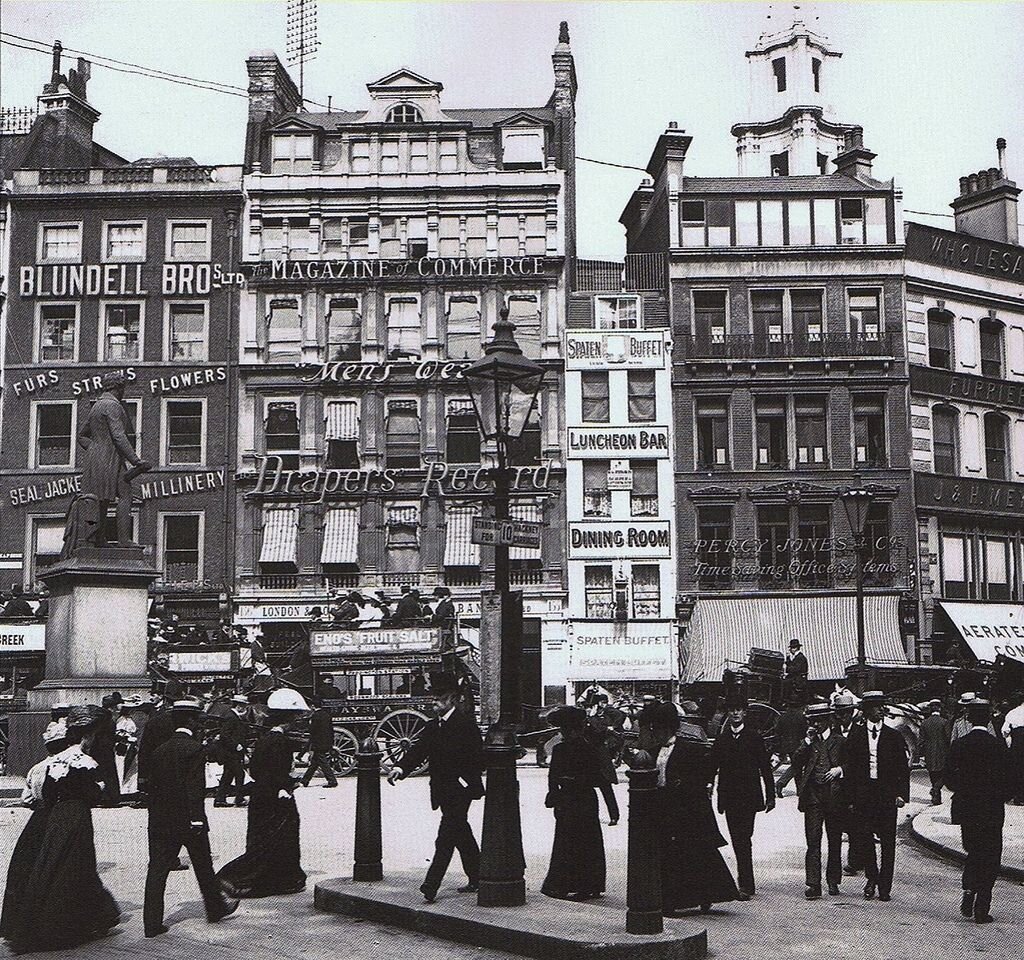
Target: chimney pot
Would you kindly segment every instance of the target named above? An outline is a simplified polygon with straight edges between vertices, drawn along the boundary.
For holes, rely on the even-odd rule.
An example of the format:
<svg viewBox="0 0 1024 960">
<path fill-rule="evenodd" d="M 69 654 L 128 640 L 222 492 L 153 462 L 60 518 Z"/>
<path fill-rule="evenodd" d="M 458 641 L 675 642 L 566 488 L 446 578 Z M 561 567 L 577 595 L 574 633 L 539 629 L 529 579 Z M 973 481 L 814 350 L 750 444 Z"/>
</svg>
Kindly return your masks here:
<svg viewBox="0 0 1024 960">
<path fill-rule="evenodd" d="M 61 42 L 58 40 L 53 44 L 52 61 L 52 73 L 53 77 L 57 77 L 60 73 L 62 46 Z"/>
<path fill-rule="evenodd" d="M 674 120 L 670 121 L 668 125 L 668 129 L 674 129 L 672 130 L 678 129 L 678 122 Z"/>
<path fill-rule="evenodd" d="M 980 170 L 977 175 L 977 182 L 979 191 L 984 191 L 988 189 L 990 185 L 990 180 L 988 170 Z"/>
<path fill-rule="evenodd" d="M 968 193 L 974 193 L 978 191 L 978 174 L 971 174 L 968 178 Z"/>
<path fill-rule="evenodd" d="M 1005 138 L 999 137 L 996 142 L 998 164 L 1001 176 L 1006 177 L 1005 151 L 1007 146 Z"/>
<path fill-rule="evenodd" d="M 996 184 L 1001 178 L 1001 172 L 1000 168 L 996 167 L 991 167 L 988 171 L 991 184 Z"/>
<path fill-rule="evenodd" d="M 965 195 L 969 192 L 969 178 L 966 176 L 962 176 L 959 178 L 960 192 L 961 197 Z"/>
</svg>

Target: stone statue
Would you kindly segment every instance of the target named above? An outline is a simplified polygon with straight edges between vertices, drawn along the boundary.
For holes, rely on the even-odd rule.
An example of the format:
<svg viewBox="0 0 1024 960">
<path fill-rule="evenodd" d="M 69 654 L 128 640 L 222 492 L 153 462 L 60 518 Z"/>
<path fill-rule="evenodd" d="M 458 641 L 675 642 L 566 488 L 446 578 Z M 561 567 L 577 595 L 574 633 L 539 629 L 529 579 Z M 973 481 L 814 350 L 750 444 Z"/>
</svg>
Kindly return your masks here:
<svg viewBox="0 0 1024 960">
<path fill-rule="evenodd" d="M 128 439 L 128 417 L 122 402 L 125 386 L 125 375 L 118 370 L 103 374 L 102 383 L 103 392 L 90 410 L 79 432 L 78 443 L 83 450 L 81 490 L 71 504 L 66 521 L 62 559 L 71 556 L 77 546 L 100 547 L 107 543 L 104 527 L 110 504 L 116 502 L 118 545 L 131 545 L 132 478 L 151 469 L 151 464 L 138 456 Z"/>
</svg>

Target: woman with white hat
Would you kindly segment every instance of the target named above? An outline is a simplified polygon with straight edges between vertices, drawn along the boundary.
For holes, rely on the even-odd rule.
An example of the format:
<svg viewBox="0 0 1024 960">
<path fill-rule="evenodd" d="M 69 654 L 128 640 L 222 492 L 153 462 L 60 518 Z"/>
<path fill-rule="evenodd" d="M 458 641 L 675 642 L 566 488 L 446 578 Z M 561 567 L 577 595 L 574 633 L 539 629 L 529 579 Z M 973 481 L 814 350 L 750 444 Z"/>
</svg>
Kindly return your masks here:
<svg viewBox="0 0 1024 960">
<path fill-rule="evenodd" d="M 305 700 L 296 690 L 284 688 L 273 691 L 267 701 L 269 729 L 255 745 L 250 764 L 251 783 L 245 853 L 223 867 L 217 876 L 239 897 L 258 897 L 299 892 L 305 888 L 306 876 L 300 865 L 300 820 L 294 797 L 296 780 L 292 772 L 294 752 L 298 744 L 289 738 L 288 731 L 310 710 Z"/>
</svg>

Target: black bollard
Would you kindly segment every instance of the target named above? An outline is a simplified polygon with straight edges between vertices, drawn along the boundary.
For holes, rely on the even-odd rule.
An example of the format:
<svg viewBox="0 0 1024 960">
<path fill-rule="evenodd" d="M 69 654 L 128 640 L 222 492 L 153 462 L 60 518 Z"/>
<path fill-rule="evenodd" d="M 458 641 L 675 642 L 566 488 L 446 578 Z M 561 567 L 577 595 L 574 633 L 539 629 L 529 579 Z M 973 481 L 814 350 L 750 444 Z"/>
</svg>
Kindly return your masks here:
<svg viewBox="0 0 1024 960">
<path fill-rule="evenodd" d="M 658 771 L 652 756 L 643 749 L 634 754 L 628 773 L 629 784 L 626 929 L 628 933 L 644 935 L 660 934 L 663 930 L 663 916 L 661 878 L 661 844 L 660 815 L 657 792 L 658 786 Z"/>
<path fill-rule="evenodd" d="M 357 754 L 357 786 L 353 877 L 354 881 L 378 881 L 383 879 L 382 858 L 381 801 L 380 783 L 382 754 L 376 741 L 371 737 L 361 742 Z"/>
</svg>

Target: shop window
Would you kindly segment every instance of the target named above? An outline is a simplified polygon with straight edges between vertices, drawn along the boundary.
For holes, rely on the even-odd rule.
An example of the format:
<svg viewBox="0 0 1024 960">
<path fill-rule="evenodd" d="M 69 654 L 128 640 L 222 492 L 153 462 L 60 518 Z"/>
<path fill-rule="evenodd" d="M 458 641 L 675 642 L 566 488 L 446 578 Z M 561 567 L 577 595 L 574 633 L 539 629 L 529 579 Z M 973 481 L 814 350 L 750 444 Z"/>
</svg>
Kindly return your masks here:
<svg viewBox="0 0 1024 960">
<path fill-rule="evenodd" d="M 514 127 L 502 129 L 502 160 L 504 168 L 527 169 L 541 169 L 544 165 L 544 131 L 539 128 L 530 128 Z"/>
<path fill-rule="evenodd" d="M 301 135 L 275 135 L 272 139 L 272 157 L 271 172 L 275 174 L 301 174 L 310 173 L 312 169 L 314 150 L 314 141 L 312 135 L 305 134 Z"/>
<path fill-rule="evenodd" d="M 353 399 L 327 401 L 325 405 L 325 438 L 327 445 L 327 467 L 339 469 L 360 469 L 359 445 L 359 428 L 358 401 Z"/>
<path fill-rule="evenodd" d="M 650 517 L 657 516 L 659 512 L 658 485 L 658 460 L 630 460 L 630 467 L 633 483 L 630 496 L 630 513 L 632 517 Z"/>
<path fill-rule="evenodd" d="M 709 506 L 699 508 L 697 512 L 697 540 L 695 552 L 695 579 L 700 587 L 710 589 L 730 588 L 733 581 L 732 526 L 732 508 L 728 506 Z"/>
<path fill-rule="evenodd" d="M 33 467 L 69 467 L 74 465 L 74 411 L 75 405 L 73 401 L 39 402 L 35 404 L 35 437 Z"/>
<path fill-rule="evenodd" d="M 41 304 L 39 310 L 39 336 L 38 359 L 43 362 L 55 362 L 74 361 L 76 358 L 78 307 L 73 303 L 65 304 Z"/>
<path fill-rule="evenodd" d="M 386 122 L 393 124 L 413 124 L 422 122 L 422 117 L 420 111 L 415 107 L 410 104 L 398 104 L 390 109 L 387 115 Z"/>
<path fill-rule="evenodd" d="M 823 317 L 822 290 L 794 290 L 790 293 L 792 314 L 792 325 L 794 337 L 799 341 L 811 344 L 821 342 L 824 330 Z"/>
<path fill-rule="evenodd" d="M 885 428 L 885 395 L 854 395 L 853 402 L 854 461 L 856 467 L 884 467 L 887 463 L 887 452 Z"/>
<path fill-rule="evenodd" d="M 477 294 L 450 295 L 446 323 L 447 349 L 448 356 L 453 359 L 467 359 L 474 360 L 482 357 L 482 338 L 480 300 Z"/>
<path fill-rule="evenodd" d="M 270 401 L 267 406 L 264 435 L 266 454 L 280 456 L 282 463 L 282 468 L 288 470 L 297 470 L 299 466 L 301 444 L 298 413 L 298 403 L 294 401 Z"/>
<path fill-rule="evenodd" d="M 353 140 L 350 145 L 350 172 L 355 173 L 366 173 L 370 172 L 370 142 L 367 140 Z"/>
<path fill-rule="evenodd" d="M 607 372 L 584 371 L 581 375 L 582 403 L 582 420 L 586 423 L 609 423 L 610 413 L 609 377 Z"/>
<path fill-rule="evenodd" d="M 597 329 L 610 330 L 628 330 L 639 329 L 640 302 L 638 297 L 606 297 L 598 296 L 595 303 L 596 321 Z"/>
<path fill-rule="evenodd" d="M 627 403 L 628 421 L 632 423 L 643 422 L 653 422 L 656 417 L 655 371 L 651 370 L 627 371 Z"/>
<path fill-rule="evenodd" d="M 284 298 L 271 300 L 267 319 L 267 360 L 272 363 L 297 362 L 301 359 L 302 329 L 302 319 L 300 313 L 298 300 L 293 298 Z"/>
<path fill-rule="evenodd" d="M 141 359 L 141 305 L 136 303 L 126 304 L 121 303 L 113 304 L 108 303 L 104 305 L 103 318 L 103 359 L 108 362 L 137 361 Z"/>
<path fill-rule="evenodd" d="M 724 343 L 727 331 L 727 292 L 723 290 L 698 290 L 693 292 L 694 326 L 695 337 L 703 344 L 714 343 Z"/>
<path fill-rule="evenodd" d="M 770 164 L 771 176 L 776 177 L 785 177 L 789 176 L 789 155 L 788 151 L 784 151 L 770 156 Z"/>
<path fill-rule="evenodd" d="M 973 580 L 971 557 L 971 539 L 965 534 L 943 534 L 941 538 L 941 556 L 942 596 L 946 599 L 969 599 L 971 595 L 971 584 Z"/>
<path fill-rule="evenodd" d="M 728 398 L 698 398 L 696 405 L 697 466 L 699 470 L 716 470 L 728 469 L 730 461 L 729 422 Z"/>
<path fill-rule="evenodd" d="M 170 303 L 168 307 L 168 360 L 201 361 L 207 358 L 207 345 L 206 306 L 202 303 Z"/>
<path fill-rule="evenodd" d="M 587 565 L 584 569 L 585 617 L 593 619 L 610 620 L 614 618 L 615 609 L 614 605 L 612 569 L 610 565 Z"/>
<path fill-rule="evenodd" d="M 895 579 L 892 569 L 892 552 L 890 522 L 890 504 L 874 502 L 869 506 L 864 529 L 865 542 L 864 573 L 865 583 L 869 586 L 891 586 Z"/>
<path fill-rule="evenodd" d="M 387 343 L 389 359 L 417 358 L 421 357 L 421 327 L 419 298 L 415 297 L 404 297 L 394 296 L 387 299 Z"/>
<path fill-rule="evenodd" d="M 797 509 L 797 522 L 796 537 L 799 545 L 797 579 L 801 586 L 812 587 L 827 587 L 831 581 L 832 546 L 830 512 L 828 504 L 801 504 Z"/>
<path fill-rule="evenodd" d="M 1009 476 L 1008 442 L 1009 420 L 1005 415 L 999 413 L 991 412 L 985 415 L 984 420 L 986 463 L 986 476 L 992 480 L 1006 480 Z"/>
<path fill-rule="evenodd" d="M 1002 323 L 993 319 L 985 319 L 979 323 L 981 355 L 981 374 L 986 377 L 998 379 L 1004 377 L 1004 328 Z"/>
<path fill-rule="evenodd" d="M 385 465 L 390 468 L 401 468 L 417 469 L 421 468 L 420 441 L 420 426 L 418 408 L 415 400 L 395 400 L 388 403 L 386 421 L 386 442 Z"/>
<path fill-rule="evenodd" d="M 751 292 L 751 301 L 754 337 L 759 349 L 767 351 L 769 344 L 782 343 L 784 326 L 783 290 L 757 290 Z"/>
<path fill-rule="evenodd" d="M 200 580 L 201 536 L 201 517 L 197 514 L 165 514 L 162 519 L 163 525 L 163 555 L 161 564 L 164 582 L 194 582 Z"/>
<path fill-rule="evenodd" d="M 441 139 L 439 142 L 439 166 L 440 172 L 455 172 L 458 168 L 458 141 L 453 139 Z"/>
<path fill-rule="evenodd" d="M 341 361 L 358 361 L 361 357 L 361 344 L 362 332 L 358 298 L 353 296 L 330 296 L 327 301 L 326 327 L 327 337 L 327 358 L 328 362 Z"/>
<path fill-rule="evenodd" d="M 865 244 L 865 238 L 864 200 L 860 198 L 847 198 L 839 200 L 840 220 L 840 243 L 845 244 Z"/>
<path fill-rule="evenodd" d="M 787 421 L 785 398 L 757 398 L 755 403 L 756 437 L 756 469 L 779 469 L 788 466 L 789 457 L 788 452 Z"/>
<path fill-rule="evenodd" d="M 508 455 L 510 466 L 532 466 L 540 463 L 542 450 L 541 427 L 540 411 L 535 404 L 528 417 L 525 426 L 519 437 L 511 438 L 508 444 Z"/>
<path fill-rule="evenodd" d="M 660 567 L 656 564 L 633 564 L 631 573 L 632 585 L 632 618 L 637 619 L 657 619 L 660 615 Z"/>
<path fill-rule="evenodd" d="M 798 396 L 795 401 L 795 421 L 796 461 L 797 467 L 824 467 L 828 465 L 827 435 L 827 398 Z"/>
<path fill-rule="evenodd" d="M 792 546 L 789 511 L 787 507 L 774 506 L 757 507 L 758 569 L 760 586 L 767 588 L 777 587 L 789 583 Z"/>
<path fill-rule="evenodd" d="M 1010 544 L 1007 539 L 996 537 L 986 536 L 982 539 L 984 552 L 984 588 L 985 598 L 989 600 L 1011 600 L 1010 571 Z"/>
<path fill-rule="evenodd" d="M 936 405 L 932 409 L 932 423 L 934 470 L 936 474 L 955 476 L 959 474 L 959 419 L 958 412 L 955 408 Z"/>
<path fill-rule="evenodd" d="M 167 254 L 169 260 L 180 262 L 197 262 L 211 260 L 210 225 L 208 221 L 168 221 L 168 231 Z"/>
<path fill-rule="evenodd" d="M 583 517 L 588 518 L 611 518 L 611 495 L 608 484 L 608 473 L 611 467 L 610 460 L 585 460 L 583 464 Z"/>
<path fill-rule="evenodd" d="M 65 223 L 61 224 L 40 224 L 39 260 L 43 262 L 76 262 L 81 260 L 82 252 L 82 225 L 77 223 Z"/>
<path fill-rule="evenodd" d="M 204 403 L 200 400 L 167 400 L 165 408 L 166 425 L 165 432 L 164 464 L 168 466 L 189 465 L 198 465 L 204 462 L 203 448 L 204 442 Z"/>
<path fill-rule="evenodd" d="M 39 574 L 47 568 L 59 561 L 63 546 L 65 522 L 63 518 L 45 519 L 40 518 L 32 520 L 32 568 L 30 572 L 30 580 L 33 584 L 38 580 Z"/>
<path fill-rule="evenodd" d="M 540 358 L 541 348 L 541 315 L 538 296 L 533 294 L 512 295 L 508 299 L 509 319 L 515 326 L 515 338 L 525 356 L 535 360 Z"/>
<path fill-rule="evenodd" d="M 449 399 L 448 404 L 446 430 L 446 458 L 449 463 L 458 464 L 479 464 L 481 457 L 481 434 L 471 400 Z"/>
<path fill-rule="evenodd" d="M 852 337 L 865 342 L 877 342 L 881 336 L 879 293 L 877 290 L 867 290 L 855 289 L 849 291 L 850 333 Z"/>
<path fill-rule="evenodd" d="M 105 223 L 103 233 L 103 258 L 107 261 L 133 261 L 144 260 L 146 255 L 145 222 L 126 222 L 124 223 Z"/>
</svg>

